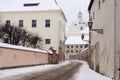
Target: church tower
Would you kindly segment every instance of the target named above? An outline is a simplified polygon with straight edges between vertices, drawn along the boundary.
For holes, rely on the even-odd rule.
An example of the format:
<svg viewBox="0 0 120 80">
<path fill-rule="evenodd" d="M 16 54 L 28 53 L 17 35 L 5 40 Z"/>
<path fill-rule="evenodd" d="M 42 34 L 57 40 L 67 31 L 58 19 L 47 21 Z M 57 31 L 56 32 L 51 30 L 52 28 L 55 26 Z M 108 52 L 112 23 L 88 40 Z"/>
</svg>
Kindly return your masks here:
<svg viewBox="0 0 120 80">
<path fill-rule="evenodd" d="M 81 9 L 78 13 L 78 21 L 81 22 L 82 20 L 82 14 Z"/>
</svg>

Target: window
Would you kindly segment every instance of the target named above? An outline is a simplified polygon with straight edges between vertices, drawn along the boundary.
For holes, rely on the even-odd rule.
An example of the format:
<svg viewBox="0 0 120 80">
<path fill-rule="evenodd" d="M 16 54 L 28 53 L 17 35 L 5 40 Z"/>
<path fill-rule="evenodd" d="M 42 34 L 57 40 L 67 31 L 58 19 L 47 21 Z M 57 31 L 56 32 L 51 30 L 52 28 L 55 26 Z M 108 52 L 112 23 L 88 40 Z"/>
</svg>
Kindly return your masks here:
<svg viewBox="0 0 120 80">
<path fill-rule="evenodd" d="M 83 27 L 80 27 L 80 30 L 83 30 Z"/>
<path fill-rule="evenodd" d="M 45 22 L 45 26 L 48 27 L 50 27 L 50 20 L 46 20 Z"/>
<path fill-rule="evenodd" d="M 73 46 L 70 47 L 73 48 Z"/>
<path fill-rule="evenodd" d="M 69 52 L 69 50 L 66 51 Z"/>
<path fill-rule="evenodd" d="M 85 47 L 86 49 L 88 46 L 88 44 L 86 44 Z"/>
<path fill-rule="evenodd" d="M 36 26 L 37 21 L 36 20 L 32 20 L 32 27 L 36 27 L 37 25 Z"/>
<path fill-rule="evenodd" d="M 78 48 L 78 45 L 76 45 L 76 48 Z"/>
<path fill-rule="evenodd" d="M 78 53 L 78 50 L 76 50 L 76 53 Z"/>
<path fill-rule="evenodd" d="M 19 27 L 23 27 L 23 20 L 19 20 Z"/>
<path fill-rule="evenodd" d="M 71 53 L 73 53 L 73 50 L 71 50 Z"/>
<path fill-rule="evenodd" d="M 80 49 L 81 48 L 84 46 L 80 45 Z"/>
<path fill-rule="evenodd" d="M 45 43 L 48 44 L 52 43 L 51 42 L 51 39 L 45 39 Z"/>
<path fill-rule="evenodd" d="M 98 2 L 98 8 L 99 10 L 101 5 L 100 0 Z"/>
<path fill-rule="evenodd" d="M 69 48 L 69 46 L 66 47 Z"/>
<path fill-rule="evenodd" d="M 6 20 L 6 26 L 10 26 L 10 20 Z"/>
</svg>

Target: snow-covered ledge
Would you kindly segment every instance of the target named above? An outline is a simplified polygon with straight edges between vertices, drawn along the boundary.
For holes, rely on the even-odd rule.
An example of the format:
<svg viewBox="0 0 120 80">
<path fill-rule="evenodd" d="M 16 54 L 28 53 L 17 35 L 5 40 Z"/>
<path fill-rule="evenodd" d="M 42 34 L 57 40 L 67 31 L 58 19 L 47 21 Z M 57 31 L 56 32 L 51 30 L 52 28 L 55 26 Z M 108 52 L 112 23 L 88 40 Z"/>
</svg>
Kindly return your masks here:
<svg viewBox="0 0 120 80">
<path fill-rule="evenodd" d="M 16 49 L 29 51 L 38 52 L 44 53 L 48 53 L 52 54 L 53 53 L 49 50 L 45 50 L 35 49 L 27 47 L 20 46 L 14 45 L 3 43 L 0 42 L 0 47 L 7 48 Z"/>
</svg>

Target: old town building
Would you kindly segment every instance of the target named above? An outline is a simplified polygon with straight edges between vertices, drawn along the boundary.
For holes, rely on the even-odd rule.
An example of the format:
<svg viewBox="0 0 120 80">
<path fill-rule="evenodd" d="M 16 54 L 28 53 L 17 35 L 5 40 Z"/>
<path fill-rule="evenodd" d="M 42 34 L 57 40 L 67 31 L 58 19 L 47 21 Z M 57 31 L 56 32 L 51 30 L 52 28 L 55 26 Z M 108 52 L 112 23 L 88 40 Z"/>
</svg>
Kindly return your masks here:
<svg viewBox="0 0 120 80">
<path fill-rule="evenodd" d="M 56 53 L 62 53 L 63 55 L 64 51 L 65 33 L 65 26 L 67 21 L 65 16 L 63 12 L 59 7 L 56 1 L 54 0 L 18 0 L 14 0 L 7 2 L 3 0 L 0 4 L 0 14 L 1 24 L 7 24 L 16 26 L 24 29 L 32 33 L 33 34 L 37 35 L 42 38 L 41 49 L 49 49 L 51 47 L 55 49 L 56 51 Z"/>
<path fill-rule="evenodd" d="M 66 33 L 67 39 L 65 43 L 65 47 L 66 53 L 67 54 L 71 55 L 80 54 L 80 52 L 84 49 L 88 47 L 89 39 L 89 28 L 88 28 L 86 23 L 85 22 L 84 20 L 83 22 L 82 15 L 81 11 L 79 11 L 78 15 L 78 19 L 74 21 L 73 22 L 68 28 L 67 32 Z M 82 40 L 81 36 L 84 35 L 84 39 Z"/>
<path fill-rule="evenodd" d="M 93 23 L 92 27 L 90 31 L 90 40 L 91 40 L 89 53 L 90 63 L 91 68 L 92 68 L 96 71 L 111 78 L 115 80 L 119 80 L 120 78 L 120 74 L 119 70 L 120 66 L 120 35 L 120 15 L 119 17 L 120 9 L 120 1 L 118 0 L 91 0 L 88 8 L 89 12 L 90 21 L 94 22 Z"/>
</svg>

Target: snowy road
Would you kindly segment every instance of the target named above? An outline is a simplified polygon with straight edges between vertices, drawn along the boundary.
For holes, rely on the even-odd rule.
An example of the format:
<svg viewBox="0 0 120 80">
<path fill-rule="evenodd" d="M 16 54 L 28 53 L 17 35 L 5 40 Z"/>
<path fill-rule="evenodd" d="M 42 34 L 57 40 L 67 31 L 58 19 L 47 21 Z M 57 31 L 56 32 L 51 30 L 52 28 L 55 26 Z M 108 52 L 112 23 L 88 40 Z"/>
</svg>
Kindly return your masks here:
<svg viewBox="0 0 120 80">
<path fill-rule="evenodd" d="M 38 71 L 30 73 L 22 74 L 10 77 L 1 78 L 0 80 L 74 80 L 73 77 L 78 70 L 82 64 L 82 63 L 74 61 L 70 61 L 70 63 L 69 64 L 61 65 L 63 66 L 54 67 L 44 71 Z"/>
<path fill-rule="evenodd" d="M 0 80 L 113 80 L 109 78 L 98 73 L 97 73 L 89 68 L 89 64 L 88 66 L 87 62 L 76 60 L 74 61 L 66 61 L 62 63 L 58 64 L 52 64 L 42 65 L 29 67 L 19 68 L 10 69 L 0 70 Z"/>
</svg>

